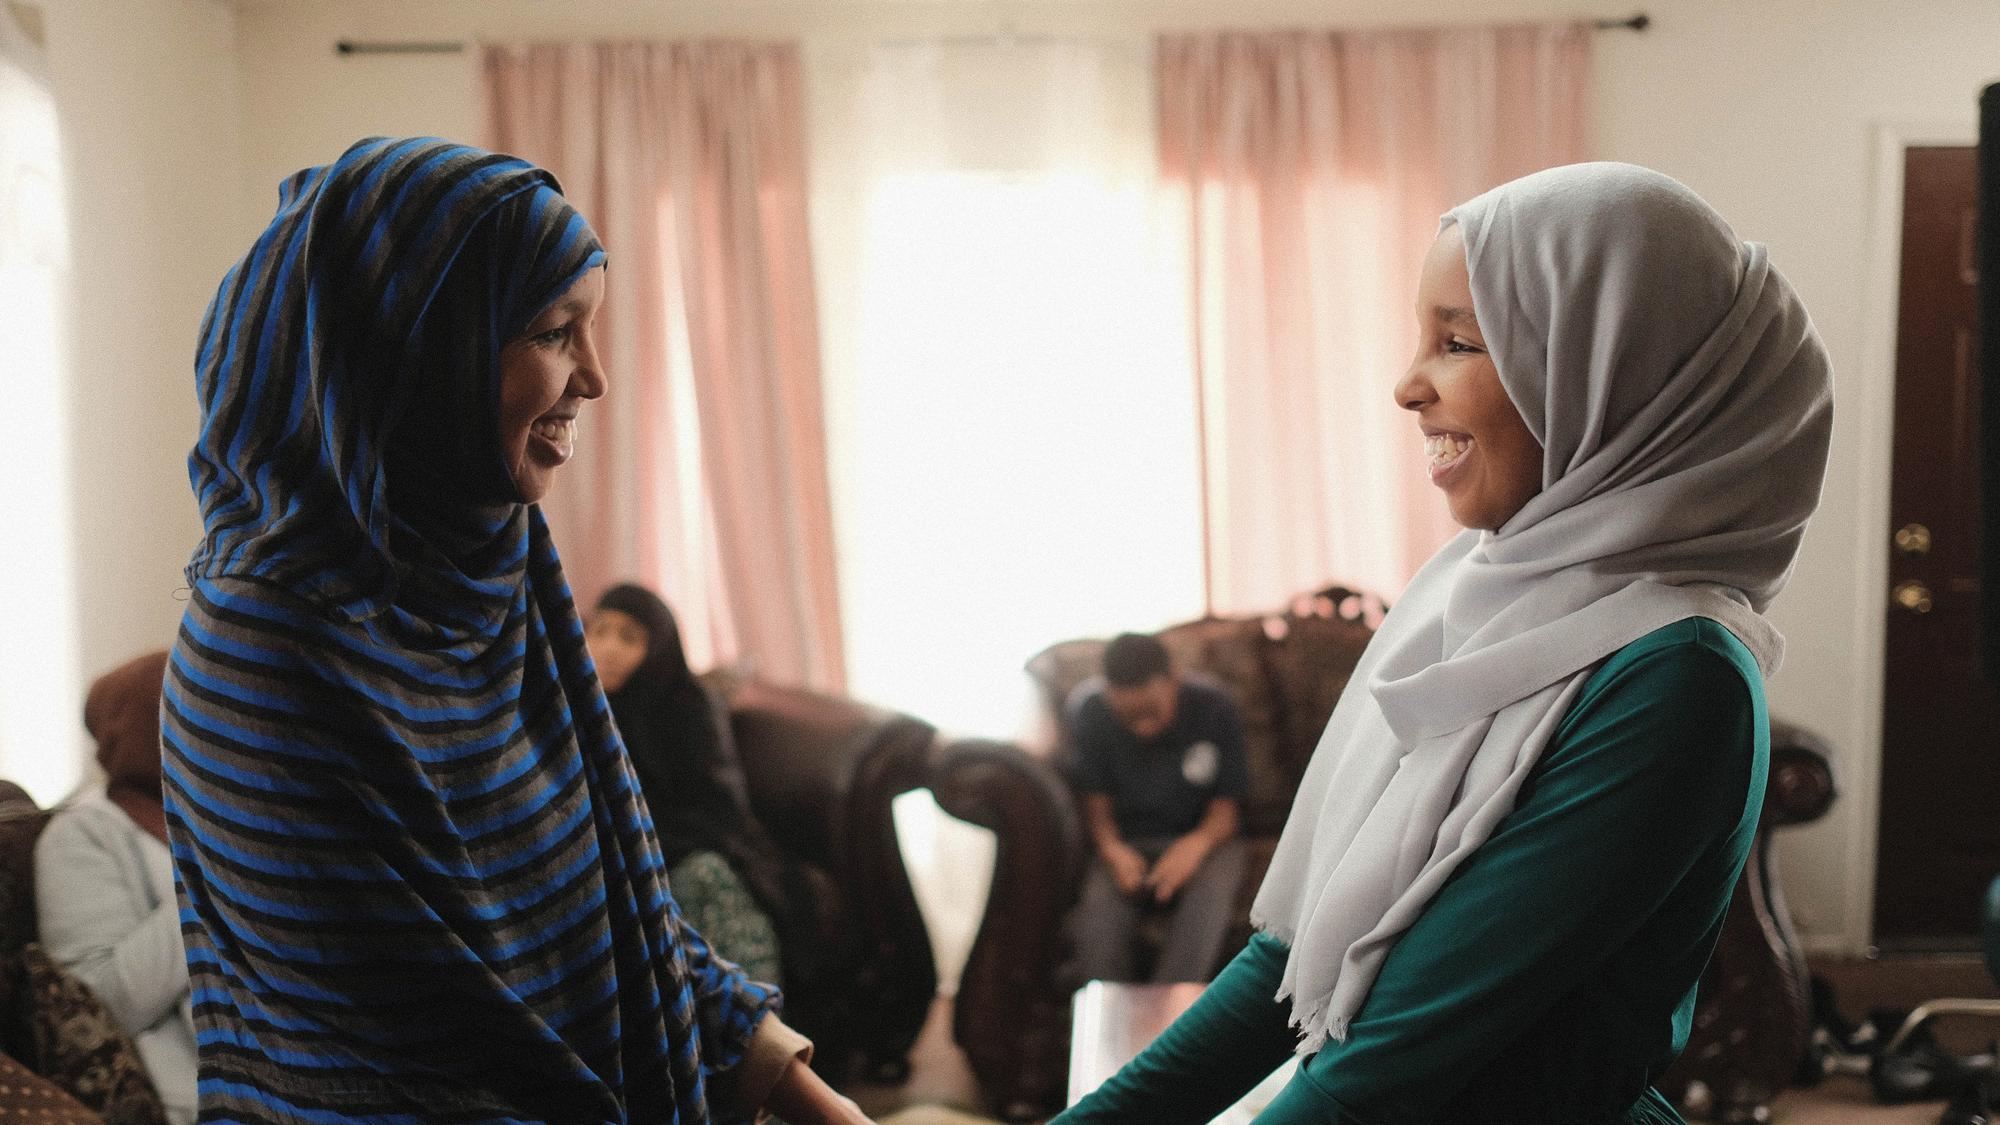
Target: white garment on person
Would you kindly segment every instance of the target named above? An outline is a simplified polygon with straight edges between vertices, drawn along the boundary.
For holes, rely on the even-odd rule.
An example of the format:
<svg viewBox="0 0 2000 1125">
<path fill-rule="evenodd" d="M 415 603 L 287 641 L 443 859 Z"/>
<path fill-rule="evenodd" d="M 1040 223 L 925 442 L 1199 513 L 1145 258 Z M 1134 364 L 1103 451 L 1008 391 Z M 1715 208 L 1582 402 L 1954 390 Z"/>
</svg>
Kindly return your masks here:
<svg viewBox="0 0 2000 1125">
<path fill-rule="evenodd" d="M 102 788 L 93 786 L 56 809 L 34 848 L 39 937 L 48 955 L 87 985 L 131 1038 L 173 1125 L 189 1125 L 197 1119 L 197 1060 L 189 980 L 181 934 L 170 854 L 165 845 L 141 828 L 106 796 Z"/>
<path fill-rule="evenodd" d="M 1506 393 L 1543 449 L 1542 489 L 1498 530 L 1462 532 L 1420 570 L 1364 653 L 1321 738 L 1252 911 L 1254 923 L 1291 947 L 1278 998 L 1289 1000 L 1303 1055 L 1344 1037 L 1395 941 L 1514 806 L 1516 794 L 1590 671 L 1618 649 L 1671 622 L 1701 615 L 1728 627 L 1771 673 L 1783 640 L 1762 614 L 1788 578 L 1823 479 L 1831 424 L 1830 374 L 1824 350 L 1802 305 L 1760 245 L 1742 242 L 1696 194 L 1667 176 L 1630 165 L 1595 162 L 1552 169 L 1503 185 L 1447 213 L 1440 226 L 1462 229 L 1477 321 Z"/>
</svg>

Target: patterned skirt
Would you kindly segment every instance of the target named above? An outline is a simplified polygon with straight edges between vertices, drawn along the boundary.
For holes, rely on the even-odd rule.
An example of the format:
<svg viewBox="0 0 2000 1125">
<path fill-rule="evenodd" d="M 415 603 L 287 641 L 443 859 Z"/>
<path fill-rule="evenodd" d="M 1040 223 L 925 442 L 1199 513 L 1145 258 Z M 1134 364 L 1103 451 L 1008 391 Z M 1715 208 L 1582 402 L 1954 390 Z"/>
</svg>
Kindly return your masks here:
<svg viewBox="0 0 2000 1125">
<path fill-rule="evenodd" d="M 680 907 L 684 918 L 718 955 L 738 965 L 751 980 L 780 986 L 780 959 L 777 935 L 772 921 L 760 908 L 726 860 L 714 851 L 693 852 L 668 870 L 670 894 Z"/>
</svg>

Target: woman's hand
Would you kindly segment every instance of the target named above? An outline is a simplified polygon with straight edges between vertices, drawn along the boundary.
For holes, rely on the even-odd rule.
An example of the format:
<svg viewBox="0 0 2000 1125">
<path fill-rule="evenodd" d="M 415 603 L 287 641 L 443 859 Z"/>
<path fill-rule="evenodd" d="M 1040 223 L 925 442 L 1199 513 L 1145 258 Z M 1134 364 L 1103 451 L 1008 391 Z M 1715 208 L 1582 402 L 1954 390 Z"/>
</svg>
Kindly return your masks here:
<svg viewBox="0 0 2000 1125">
<path fill-rule="evenodd" d="M 836 1092 L 803 1061 L 795 1059 L 788 1066 L 769 1095 L 764 1109 L 780 1117 L 789 1125 L 873 1125 L 852 1100 Z"/>
</svg>

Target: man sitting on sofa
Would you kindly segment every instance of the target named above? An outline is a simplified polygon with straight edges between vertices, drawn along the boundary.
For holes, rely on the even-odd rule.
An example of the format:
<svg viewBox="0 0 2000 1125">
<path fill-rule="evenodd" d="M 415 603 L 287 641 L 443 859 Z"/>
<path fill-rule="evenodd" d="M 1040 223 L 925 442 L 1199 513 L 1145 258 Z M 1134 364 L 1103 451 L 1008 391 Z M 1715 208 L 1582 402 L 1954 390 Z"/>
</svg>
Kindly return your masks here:
<svg viewBox="0 0 2000 1125">
<path fill-rule="evenodd" d="M 1157 982 L 1203 982 L 1216 967 L 1248 856 L 1237 832 L 1239 802 L 1247 790 L 1247 767 L 1239 712 L 1227 693 L 1212 683 L 1176 674 L 1164 646 L 1152 636 L 1124 634 L 1111 641 L 1103 656 L 1102 676 L 1078 685 L 1065 710 L 1076 780 L 1095 853 L 1072 924 L 1079 980 L 1135 980 L 1133 937 L 1140 915 L 1151 910 L 1171 911 L 1167 935 L 1150 977 Z"/>
</svg>

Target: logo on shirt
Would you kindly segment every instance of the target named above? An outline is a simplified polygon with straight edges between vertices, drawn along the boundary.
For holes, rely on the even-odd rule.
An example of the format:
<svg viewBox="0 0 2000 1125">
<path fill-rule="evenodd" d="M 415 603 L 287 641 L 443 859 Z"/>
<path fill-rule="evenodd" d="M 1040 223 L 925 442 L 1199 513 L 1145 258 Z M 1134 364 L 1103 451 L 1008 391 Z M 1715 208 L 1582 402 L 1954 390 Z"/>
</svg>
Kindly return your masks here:
<svg viewBox="0 0 2000 1125">
<path fill-rule="evenodd" d="M 1190 746 L 1185 753 L 1181 765 L 1182 775 L 1189 784 L 1203 788 L 1213 783 L 1218 775 L 1220 763 L 1220 753 L 1218 747 L 1211 741 L 1200 741 Z"/>
</svg>

